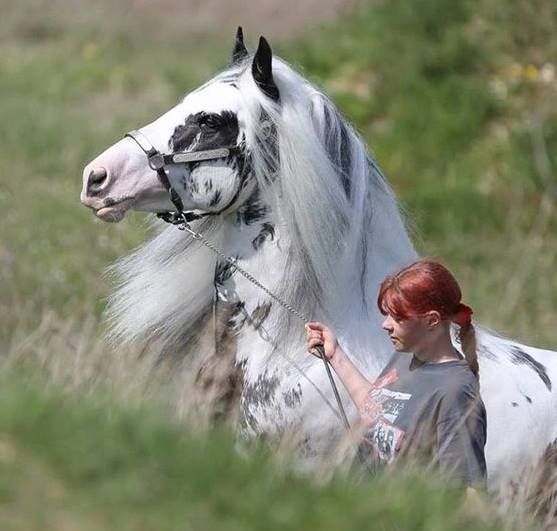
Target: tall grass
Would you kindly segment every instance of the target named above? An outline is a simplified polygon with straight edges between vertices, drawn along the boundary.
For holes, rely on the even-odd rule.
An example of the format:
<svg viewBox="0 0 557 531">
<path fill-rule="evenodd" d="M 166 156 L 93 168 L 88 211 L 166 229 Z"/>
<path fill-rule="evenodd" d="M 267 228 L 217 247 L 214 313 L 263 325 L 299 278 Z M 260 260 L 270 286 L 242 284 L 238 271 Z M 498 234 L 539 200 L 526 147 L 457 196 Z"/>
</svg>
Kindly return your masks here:
<svg viewBox="0 0 557 531">
<path fill-rule="evenodd" d="M 9 380 L 3 374 L 0 388 L 0 524 L 4 530 L 27 529 L 96 529 L 195 530 L 244 529 L 323 530 L 368 528 L 440 531 L 453 530 L 499 530 L 503 525 L 486 511 L 464 506 L 460 493 L 444 489 L 439 481 L 408 472 L 400 477 L 384 477 L 358 484 L 342 476 L 324 485 L 311 478 L 298 476 L 289 468 L 279 467 L 262 448 L 254 447 L 242 456 L 234 447 L 234 442 L 228 434 L 213 432 L 208 436 L 171 424 L 154 406 L 124 408 L 104 399 L 81 401 L 56 393 L 37 393 L 36 383 L 23 385 Z"/>
</svg>

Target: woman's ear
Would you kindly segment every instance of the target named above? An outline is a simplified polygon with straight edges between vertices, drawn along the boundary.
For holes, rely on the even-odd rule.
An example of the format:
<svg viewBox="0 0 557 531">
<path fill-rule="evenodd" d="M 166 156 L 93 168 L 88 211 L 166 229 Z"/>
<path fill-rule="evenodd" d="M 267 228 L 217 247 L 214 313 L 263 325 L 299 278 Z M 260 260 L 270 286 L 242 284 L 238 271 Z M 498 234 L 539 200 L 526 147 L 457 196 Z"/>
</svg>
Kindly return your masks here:
<svg viewBox="0 0 557 531">
<path fill-rule="evenodd" d="M 427 324 L 429 328 L 433 328 L 439 324 L 442 320 L 441 316 L 439 312 L 435 310 L 434 310 L 427 312 L 425 316 Z"/>
</svg>

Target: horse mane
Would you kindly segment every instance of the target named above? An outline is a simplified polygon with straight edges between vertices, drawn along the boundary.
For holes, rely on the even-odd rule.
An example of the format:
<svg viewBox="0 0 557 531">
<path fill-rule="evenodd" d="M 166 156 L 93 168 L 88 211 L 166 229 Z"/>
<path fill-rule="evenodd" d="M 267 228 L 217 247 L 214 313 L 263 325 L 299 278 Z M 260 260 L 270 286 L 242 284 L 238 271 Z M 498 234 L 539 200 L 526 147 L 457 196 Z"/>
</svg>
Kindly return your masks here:
<svg viewBox="0 0 557 531">
<path fill-rule="evenodd" d="M 264 96 L 251 77 L 250 60 L 215 77 L 212 82 L 228 82 L 233 79 L 242 102 L 238 116 L 245 129 L 246 143 L 251 155 L 254 175 L 263 196 L 270 204 L 281 234 L 286 237 L 287 266 L 277 294 L 305 315 L 327 320 L 334 326 L 342 326 L 348 308 L 351 316 L 360 316 L 352 325 L 370 327 L 369 316 L 375 312 L 376 287 L 385 274 L 408 262 L 415 254 L 393 192 L 359 136 L 344 119 L 329 99 L 283 61 L 273 57 L 273 76 L 280 93 L 279 103 Z M 187 330 L 205 312 L 209 311 L 213 296 L 214 255 L 201 244 L 174 227 L 169 227 L 115 265 L 113 270 L 121 280 L 115 292 L 110 298 L 107 314 L 112 325 L 112 337 L 122 339 L 148 338 L 157 335 L 167 342 L 187 339 L 193 330 Z M 222 235 L 223 220 L 211 218 L 200 223 L 199 229 L 218 245 Z M 269 122 L 277 143 L 269 142 Z M 284 319 L 284 333 L 291 327 L 290 320 Z"/>
<path fill-rule="evenodd" d="M 348 308 L 350 315 L 360 315 L 364 322 L 376 311 L 376 297 L 378 284 L 385 274 L 408 262 L 415 254 L 394 194 L 360 137 L 326 96 L 276 56 L 273 60 L 273 77 L 281 95 L 278 103 L 264 96 L 248 71 L 241 75 L 238 84 L 244 102 L 247 142 L 253 156 L 255 177 L 277 214 L 282 233 L 289 235 L 288 267 L 283 276 L 279 294 L 305 315 L 326 320 L 341 330 Z M 267 129 L 261 117 L 267 117 L 276 129 L 278 152 L 273 152 L 266 140 Z M 285 336 L 293 333 L 289 316 L 283 319 Z M 276 184 L 268 179 L 277 169 L 280 176 Z"/>
<path fill-rule="evenodd" d="M 157 233 L 154 238 L 140 246 L 129 255 L 116 262 L 109 270 L 109 274 L 117 279 L 115 290 L 109 298 L 105 316 L 109 326 L 108 338 L 114 343 L 124 343 L 155 338 L 160 341 L 162 351 L 176 352 L 195 334 L 195 326 L 202 317 L 210 311 L 213 298 L 212 292 L 216 259 L 212 252 L 187 233 L 158 221 L 152 226 Z M 222 219 L 210 217 L 200 221 L 196 228 L 218 243 L 222 225 Z"/>
</svg>

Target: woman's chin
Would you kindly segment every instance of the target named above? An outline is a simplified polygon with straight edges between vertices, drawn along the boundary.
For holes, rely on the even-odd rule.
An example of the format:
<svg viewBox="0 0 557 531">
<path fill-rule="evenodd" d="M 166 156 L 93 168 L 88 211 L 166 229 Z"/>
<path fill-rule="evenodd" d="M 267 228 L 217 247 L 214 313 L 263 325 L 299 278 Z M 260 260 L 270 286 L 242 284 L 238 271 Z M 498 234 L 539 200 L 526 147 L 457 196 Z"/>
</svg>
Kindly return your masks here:
<svg viewBox="0 0 557 531">
<path fill-rule="evenodd" d="M 398 352 L 405 352 L 406 350 L 404 347 L 404 346 L 399 340 L 395 339 L 391 339 L 391 342 L 393 346 L 393 349 Z"/>
</svg>

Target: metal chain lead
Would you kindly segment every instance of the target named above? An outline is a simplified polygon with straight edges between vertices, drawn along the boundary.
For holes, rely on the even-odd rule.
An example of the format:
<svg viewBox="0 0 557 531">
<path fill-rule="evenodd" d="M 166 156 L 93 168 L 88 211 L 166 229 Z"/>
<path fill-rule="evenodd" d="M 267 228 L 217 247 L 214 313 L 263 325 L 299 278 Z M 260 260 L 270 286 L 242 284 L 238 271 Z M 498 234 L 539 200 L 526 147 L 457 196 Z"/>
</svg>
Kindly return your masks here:
<svg viewBox="0 0 557 531">
<path fill-rule="evenodd" d="M 305 323 L 309 321 L 302 313 L 276 295 L 258 281 L 254 276 L 237 264 L 236 260 L 222 252 L 213 243 L 208 240 L 200 233 L 191 228 L 182 211 L 179 216 L 183 222 L 177 225 L 178 229 L 188 232 L 195 239 L 201 242 L 218 256 L 223 259 L 240 273 L 248 280 L 267 294 L 284 308 Z M 327 359 L 322 344 L 315 347 L 324 363 L 331 387 L 332 387 L 342 420 L 347 431 L 350 431 L 351 427 L 345 411 Z"/>
<path fill-rule="evenodd" d="M 233 258 L 220 251 L 213 243 L 208 240 L 200 233 L 191 228 L 188 222 L 182 217 L 182 224 L 177 227 L 191 234 L 194 239 L 201 241 L 204 245 L 210 249 L 218 256 L 223 259 L 238 271 L 249 281 L 266 293 L 288 311 L 298 317 L 301 321 L 306 322 L 310 320 L 292 306 L 280 298 L 259 282 L 254 276 L 237 264 L 237 261 Z"/>
</svg>

